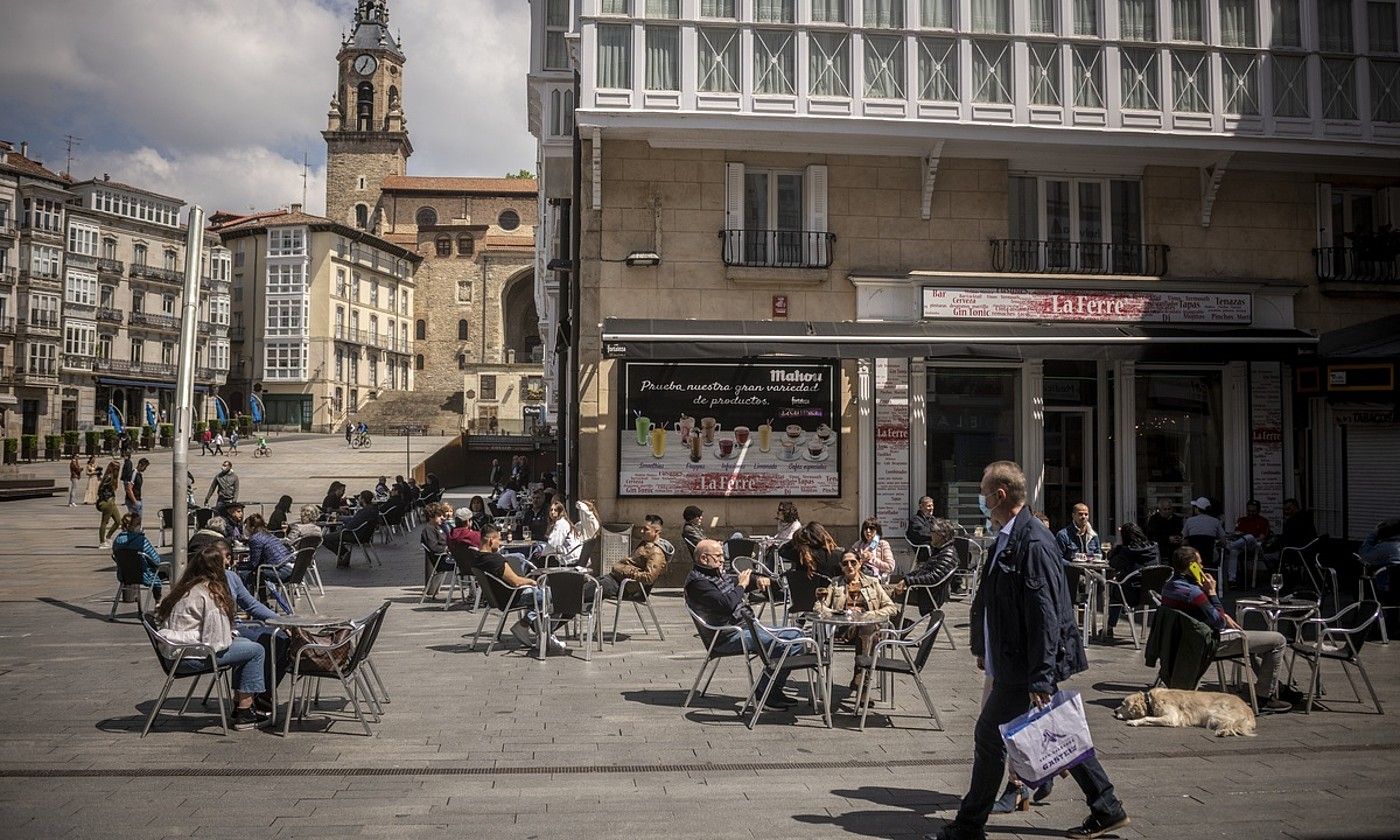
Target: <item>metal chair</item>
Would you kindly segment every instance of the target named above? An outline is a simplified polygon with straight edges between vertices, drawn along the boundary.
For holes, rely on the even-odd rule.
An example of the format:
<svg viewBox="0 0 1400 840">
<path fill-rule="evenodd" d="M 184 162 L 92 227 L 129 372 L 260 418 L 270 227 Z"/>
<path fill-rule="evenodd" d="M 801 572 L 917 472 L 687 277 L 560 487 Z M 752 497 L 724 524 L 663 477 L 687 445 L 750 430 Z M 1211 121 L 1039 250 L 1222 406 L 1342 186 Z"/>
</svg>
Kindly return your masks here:
<svg viewBox="0 0 1400 840">
<path fill-rule="evenodd" d="M 740 710 L 741 718 L 752 705 L 753 713 L 747 724 L 748 729 L 752 730 L 763 711 L 779 675 L 804 670 L 808 679 L 809 697 L 813 712 L 817 712 L 817 701 L 820 696 L 823 709 L 829 708 L 829 700 L 825 692 L 826 681 L 823 670 L 826 666 L 819 643 L 809 636 L 782 641 L 783 652 L 775 659 L 762 643 L 754 645 L 753 651 L 763 663 L 764 671 L 768 676 L 762 697 L 756 697 L 756 686 L 751 690 L 744 706 Z M 752 638 L 758 639 L 760 629 L 776 637 L 779 629 L 765 627 L 747 614 L 744 619 L 744 626 Z M 792 655 L 789 651 L 790 644 L 800 643 L 805 652 Z"/>
<path fill-rule="evenodd" d="M 954 600 L 970 597 L 976 591 L 982 568 L 985 561 L 986 550 L 980 542 L 973 538 L 965 535 L 965 534 L 951 538 L 959 558 L 959 574 L 953 579 L 961 581 L 961 588 L 950 590 L 950 598 Z"/>
<path fill-rule="evenodd" d="M 379 675 L 372 656 L 373 648 L 383 624 L 383 617 L 390 605 L 391 601 L 385 600 L 373 613 L 360 619 L 352 619 L 352 624 L 365 626 L 368 637 L 365 641 L 365 649 L 363 665 L 373 679 L 373 683 L 361 673 L 360 677 L 368 694 L 382 715 L 382 704 L 390 703 L 390 697 Z M 377 615 L 379 619 L 372 624 L 368 622 Z"/>
<path fill-rule="evenodd" d="M 768 608 L 773 621 L 777 621 L 777 609 L 779 604 L 783 604 L 785 623 L 789 607 L 788 593 L 785 587 L 776 588 L 771 584 L 765 589 L 754 589 L 747 592 L 746 600 L 755 610 L 756 615 L 761 619 L 764 610 Z M 749 556 L 741 556 L 730 561 L 730 569 L 736 574 L 745 571 L 749 571 L 758 576 L 765 577 L 772 581 L 776 581 L 780 578 L 760 560 Z"/>
<path fill-rule="evenodd" d="M 113 622 L 124 591 L 129 587 L 136 587 L 136 600 L 138 617 L 146 612 L 144 604 L 145 592 L 151 592 L 154 601 L 154 594 L 151 587 L 144 583 L 145 556 L 140 550 L 120 548 L 112 550 L 112 556 L 117 568 L 117 585 L 113 597 L 108 620 Z"/>
<path fill-rule="evenodd" d="M 377 564 L 382 567 L 383 563 L 373 545 L 373 538 L 377 528 L 377 522 L 367 522 L 354 531 L 344 531 L 341 538 L 340 549 L 346 552 L 348 562 L 353 562 L 354 549 L 359 548 L 362 555 L 370 565 Z"/>
<path fill-rule="evenodd" d="M 480 551 L 464 543 L 448 541 L 448 549 L 454 563 L 454 573 L 449 580 L 449 590 L 446 603 L 451 603 L 455 589 L 461 589 L 463 603 L 467 603 L 470 597 L 472 605 L 467 609 L 475 609 L 480 606 L 481 592 L 472 573 L 472 568 Z"/>
<path fill-rule="evenodd" d="M 173 535 L 173 508 L 161 508 L 158 513 L 158 527 L 161 547 L 168 546 L 167 537 L 168 530 Z"/>
<path fill-rule="evenodd" d="M 585 660 L 591 660 L 591 654 L 595 638 L 601 651 L 602 643 L 599 621 L 602 599 L 602 588 L 595 584 L 590 594 L 587 586 L 594 580 L 591 576 L 575 568 L 559 568 L 542 572 L 536 579 L 545 586 L 545 603 L 541 610 L 542 622 L 545 626 L 539 636 L 540 647 L 539 656 L 544 659 L 546 652 L 546 633 L 551 632 L 553 620 L 550 616 L 561 613 L 573 615 L 580 626 L 574 634 L 583 641 Z"/>
<path fill-rule="evenodd" d="M 361 724 L 367 736 L 374 735 L 360 702 L 360 694 L 364 692 L 375 722 L 379 720 L 378 708 L 363 687 L 363 675 L 358 673 L 367 656 L 372 638 L 371 629 L 381 621 L 387 603 L 360 624 L 350 623 L 351 632 L 338 642 L 321 644 L 314 643 L 300 647 L 293 656 L 288 675 L 290 679 L 289 690 L 291 699 L 283 723 L 283 737 L 288 735 L 294 710 L 297 706 L 297 684 L 303 680 L 316 679 L 316 701 L 319 702 L 320 680 L 335 679 L 339 681 L 354 712 L 355 717 Z M 303 694 L 297 714 L 298 720 L 304 720 L 307 710 L 312 706 L 311 685 L 308 681 L 303 687 Z M 313 652 L 321 653 L 333 667 L 327 668 L 303 659 Z M 338 661 L 337 655 L 348 649 L 351 653 L 343 664 Z"/>
<path fill-rule="evenodd" d="M 939 598 L 939 591 L 946 592 L 953 578 L 960 574 L 960 569 L 952 568 L 940 580 L 926 584 L 906 584 L 906 588 L 900 603 L 900 616 L 904 616 L 912 599 L 920 592 L 924 593 L 923 597 L 927 598 L 934 608 L 929 613 L 921 615 L 920 621 L 934 612 L 941 612 L 941 608 L 946 598 Z M 956 644 L 950 632 L 942 634 L 948 642 L 951 650 L 956 650 Z M 911 627 L 917 625 L 917 621 Z"/>
<path fill-rule="evenodd" d="M 912 678 L 937 729 L 942 732 L 943 724 L 921 678 L 921 673 L 933 644 L 945 622 L 943 610 L 934 610 L 901 630 L 881 629 L 881 636 L 869 656 L 857 655 L 856 664 L 881 675 L 881 692 L 890 709 L 894 708 L 893 678 L 900 675 Z M 866 702 L 861 705 L 860 730 L 864 731 L 867 715 L 873 703 L 867 692 Z M 926 621 L 927 625 L 919 629 Z"/>
<path fill-rule="evenodd" d="M 752 662 L 753 655 L 749 649 L 748 637 L 744 632 L 744 628 L 736 624 L 720 625 L 712 625 L 699 616 L 687 603 L 686 608 L 700 639 L 706 648 L 705 658 L 690 690 L 683 704 L 683 708 L 688 708 L 698 689 L 702 698 L 706 693 L 722 658 L 743 657 L 747 666 L 749 686 L 747 696 L 752 696 L 756 685 Z M 716 646 L 724 637 L 726 633 L 738 634 L 741 644 L 740 650 L 731 652 L 715 651 Z M 704 678 L 704 687 L 700 686 Z"/>
<path fill-rule="evenodd" d="M 1289 666 L 1290 677 L 1297 658 L 1301 655 L 1310 665 L 1309 685 L 1306 697 L 1305 713 L 1310 713 L 1320 685 L 1321 662 L 1326 660 L 1339 662 L 1359 702 L 1361 698 L 1349 668 L 1355 668 L 1363 678 L 1378 715 L 1385 713 L 1364 665 L 1359 658 L 1371 624 L 1381 618 L 1381 605 L 1375 600 L 1364 600 L 1352 604 L 1330 617 L 1309 619 L 1301 623 L 1300 639 L 1291 644 L 1293 656 Z"/>
<path fill-rule="evenodd" d="M 1358 567 L 1357 586 L 1357 601 L 1369 600 L 1381 603 L 1376 583 L 1376 576 L 1388 568 L 1393 581 L 1395 574 L 1400 574 L 1400 570 L 1393 567 L 1376 566 L 1362 562 L 1360 555 L 1353 552 L 1353 558 Z M 1385 617 L 1385 610 L 1400 610 L 1400 605 L 1381 605 L 1379 619 L 1380 643 L 1388 646 L 1389 642 L 1388 633 Z"/>
<path fill-rule="evenodd" d="M 323 543 L 324 539 L 323 535 L 310 535 L 299 539 L 291 545 L 295 553 L 305 549 L 310 549 L 311 560 L 308 567 L 308 575 L 315 584 L 320 595 L 324 597 L 325 591 L 315 558 L 316 551 Z"/>
<path fill-rule="evenodd" d="M 809 578 L 805 570 L 799 567 L 788 570 L 783 576 L 786 593 L 784 604 L 784 623 L 787 623 L 791 614 L 811 611 L 815 609 L 817 599 L 817 589 L 831 586 L 831 579 L 821 574 L 814 574 Z"/>
<path fill-rule="evenodd" d="M 1158 592 L 1174 572 L 1170 566 L 1141 566 L 1120 579 L 1105 577 L 1106 608 L 1111 611 L 1115 603 L 1122 606 L 1122 615 L 1127 619 L 1134 650 L 1141 649 L 1141 640 L 1137 624 L 1137 616 L 1144 616 L 1151 611 L 1150 601 L 1144 590 L 1144 572 L 1152 568 L 1152 580 L 1158 583 L 1154 589 Z M 1128 604 L 1126 589 L 1130 584 L 1138 587 L 1138 602 L 1136 606 Z"/>
<path fill-rule="evenodd" d="M 276 569 L 268 565 L 262 565 L 257 568 L 255 574 L 255 591 L 260 590 L 264 584 L 264 577 L 268 578 L 267 583 L 287 593 L 289 610 L 295 612 L 299 592 L 305 598 L 313 614 L 318 613 L 309 585 L 306 581 L 308 571 L 313 563 L 316 546 L 296 550 L 293 559 L 293 569 L 287 580 L 283 581 L 276 575 Z"/>
<path fill-rule="evenodd" d="M 491 641 L 485 651 L 485 656 L 489 654 L 501 637 L 507 619 L 511 613 L 525 613 L 534 607 L 531 603 L 524 603 L 522 593 L 531 590 L 531 586 L 512 587 L 498 577 L 483 569 L 474 566 L 472 573 L 479 589 L 485 596 L 488 609 L 483 612 L 477 628 L 471 639 L 470 649 L 475 650 L 482 630 L 492 611 L 499 611 L 500 621 Z"/>
<path fill-rule="evenodd" d="M 609 644 L 615 646 L 623 601 L 632 602 L 643 633 L 650 633 L 641 609 L 644 605 L 661 641 L 665 640 L 663 630 L 649 598 L 649 588 L 633 578 L 621 578 L 616 596 L 609 599 L 599 587 L 599 596 L 601 600 L 612 600 L 616 603 Z"/>
<path fill-rule="evenodd" d="M 726 559 L 732 564 L 737 558 L 747 558 L 757 561 L 759 552 L 758 541 L 742 537 L 732 537 L 723 542 L 723 549 Z"/>
<path fill-rule="evenodd" d="M 455 582 L 449 586 L 455 585 L 457 573 L 456 565 L 449 551 L 436 553 L 432 552 L 425 546 L 421 546 L 426 564 L 432 570 L 426 580 L 418 603 L 422 604 L 429 596 L 431 590 L 435 597 L 444 579 Z M 443 610 L 447 609 L 451 602 L 452 589 L 449 588 L 448 598 L 444 601 Z"/>
<path fill-rule="evenodd" d="M 1256 688 L 1257 680 L 1243 631 L 1225 630 L 1220 633 L 1212 661 L 1216 666 L 1218 682 L 1222 692 L 1227 691 L 1227 683 L 1223 666 L 1227 662 L 1233 662 L 1237 685 L 1242 672 L 1247 685 L 1251 709 L 1257 714 L 1259 710 Z"/>
<path fill-rule="evenodd" d="M 218 664 L 215 652 L 210 646 L 198 643 L 171 645 L 161 638 L 150 616 L 142 613 L 141 621 L 161 667 L 166 676 L 162 689 L 147 718 L 140 737 L 144 738 L 156 721 L 173 683 L 179 679 L 191 679 L 191 684 L 176 717 L 183 715 L 201 678 L 210 674 L 217 691 L 221 727 L 224 735 L 228 734 L 228 712 L 234 707 L 233 692 L 229 678 L 233 666 Z M 197 663 L 198 668 L 181 671 L 180 666 L 184 662 Z M 168 654 L 164 647 L 171 648 Z"/>
</svg>

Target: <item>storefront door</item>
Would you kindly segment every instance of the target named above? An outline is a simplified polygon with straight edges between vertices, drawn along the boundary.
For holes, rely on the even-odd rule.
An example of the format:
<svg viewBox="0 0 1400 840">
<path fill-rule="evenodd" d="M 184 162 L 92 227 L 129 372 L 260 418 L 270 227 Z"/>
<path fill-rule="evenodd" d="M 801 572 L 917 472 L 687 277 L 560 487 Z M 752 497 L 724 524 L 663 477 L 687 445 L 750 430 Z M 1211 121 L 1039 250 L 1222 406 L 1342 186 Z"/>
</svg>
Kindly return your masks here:
<svg viewBox="0 0 1400 840">
<path fill-rule="evenodd" d="M 1083 502 L 1093 507 L 1093 409 L 1088 407 L 1047 407 L 1044 416 L 1044 479 L 1043 510 L 1056 530 L 1070 522 L 1073 505 Z"/>
</svg>

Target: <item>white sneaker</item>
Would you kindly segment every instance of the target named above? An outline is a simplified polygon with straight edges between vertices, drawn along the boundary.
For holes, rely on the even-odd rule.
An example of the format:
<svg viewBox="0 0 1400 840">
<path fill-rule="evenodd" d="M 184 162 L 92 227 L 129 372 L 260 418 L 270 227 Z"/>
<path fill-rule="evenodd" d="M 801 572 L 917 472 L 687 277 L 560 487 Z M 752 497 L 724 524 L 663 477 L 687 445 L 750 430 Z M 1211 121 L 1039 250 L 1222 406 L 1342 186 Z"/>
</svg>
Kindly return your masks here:
<svg viewBox="0 0 1400 840">
<path fill-rule="evenodd" d="M 511 634 L 527 648 L 531 648 L 535 646 L 535 639 L 533 634 L 525 621 L 520 621 L 513 625 L 510 629 Z"/>
<path fill-rule="evenodd" d="M 546 640 L 546 647 L 549 654 L 556 655 L 563 655 L 568 653 L 569 649 L 566 643 L 553 635 L 549 635 Z"/>
<path fill-rule="evenodd" d="M 99 544 L 98 547 L 100 549 L 109 549 L 112 545 L 110 541 L 106 541 Z"/>
</svg>

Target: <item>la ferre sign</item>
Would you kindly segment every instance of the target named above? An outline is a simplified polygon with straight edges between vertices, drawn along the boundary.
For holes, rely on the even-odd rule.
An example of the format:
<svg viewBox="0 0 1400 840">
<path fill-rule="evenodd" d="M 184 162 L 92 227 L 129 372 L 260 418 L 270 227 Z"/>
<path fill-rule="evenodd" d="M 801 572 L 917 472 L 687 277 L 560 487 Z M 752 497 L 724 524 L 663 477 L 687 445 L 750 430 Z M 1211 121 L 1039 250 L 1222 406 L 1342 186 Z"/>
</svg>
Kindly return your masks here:
<svg viewBox="0 0 1400 840">
<path fill-rule="evenodd" d="M 1247 293 L 1234 293 L 1054 291 L 1031 291 L 996 288 L 954 288 L 925 286 L 922 290 L 922 314 L 924 318 L 951 319 L 1067 322 L 1149 322 L 1215 324 L 1249 324 L 1252 320 L 1252 296 Z"/>
</svg>

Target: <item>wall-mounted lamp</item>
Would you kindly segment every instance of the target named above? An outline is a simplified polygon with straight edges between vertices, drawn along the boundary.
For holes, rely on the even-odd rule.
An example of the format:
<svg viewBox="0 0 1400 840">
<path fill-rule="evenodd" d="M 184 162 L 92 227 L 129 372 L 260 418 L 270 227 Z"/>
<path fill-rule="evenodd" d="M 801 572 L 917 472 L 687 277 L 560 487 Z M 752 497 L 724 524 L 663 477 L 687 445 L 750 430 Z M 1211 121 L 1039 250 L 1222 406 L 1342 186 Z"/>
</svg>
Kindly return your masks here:
<svg viewBox="0 0 1400 840">
<path fill-rule="evenodd" d="M 628 254 L 624 262 L 629 266 L 655 266 L 659 264 L 661 260 L 659 253 L 652 251 L 635 251 Z"/>
</svg>

